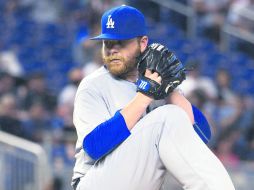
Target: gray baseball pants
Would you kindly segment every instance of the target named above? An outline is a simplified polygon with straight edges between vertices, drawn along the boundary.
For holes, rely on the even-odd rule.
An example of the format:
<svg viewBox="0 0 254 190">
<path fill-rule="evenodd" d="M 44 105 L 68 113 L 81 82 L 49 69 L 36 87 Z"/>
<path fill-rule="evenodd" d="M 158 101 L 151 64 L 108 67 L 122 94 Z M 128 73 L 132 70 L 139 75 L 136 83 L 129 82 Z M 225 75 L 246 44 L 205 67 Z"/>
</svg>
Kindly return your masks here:
<svg viewBox="0 0 254 190">
<path fill-rule="evenodd" d="M 104 158 L 95 164 L 80 181 L 76 190 L 159 190 L 163 182 L 166 171 L 170 172 L 179 182 L 185 190 L 234 190 L 234 187 L 228 174 L 221 162 L 217 158 L 203 142 L 196 133 L 186 113 L 180 108 L 174 105 L 165 105 L 154 110 L 139 121 L 131 131 L 131 136 L 127 139 L 113 151 Z"/>
</svg>

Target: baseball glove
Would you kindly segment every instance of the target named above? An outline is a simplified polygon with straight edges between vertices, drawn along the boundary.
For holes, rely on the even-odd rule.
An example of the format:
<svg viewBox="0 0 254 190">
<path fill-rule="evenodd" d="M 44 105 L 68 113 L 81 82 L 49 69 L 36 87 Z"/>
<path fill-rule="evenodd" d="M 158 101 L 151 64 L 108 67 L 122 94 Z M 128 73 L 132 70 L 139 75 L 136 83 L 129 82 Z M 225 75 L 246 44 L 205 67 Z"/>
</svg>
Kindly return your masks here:
<svg viewBox="0 0 254 190">
<path fill-rule="evenodd" d="M 166 47 L 162 45 L 157 43 L 152 43 L 137 59 L 138 68 L 139 74 L 139 78 L 137 81 L 137 91 L 154 98 L 156 100 L 163 99 L 169 95 L 169 93 L 173 91 L 186 77 L 184 68 L 182 64 L 178 59 L 173 52 L 169 51 Z M 145 72 L 147 68 L 153 72 L 157 72 L 162 78 L 161 84 L 157 83 L 157 82 L 145 77 Z"/>
</svg>

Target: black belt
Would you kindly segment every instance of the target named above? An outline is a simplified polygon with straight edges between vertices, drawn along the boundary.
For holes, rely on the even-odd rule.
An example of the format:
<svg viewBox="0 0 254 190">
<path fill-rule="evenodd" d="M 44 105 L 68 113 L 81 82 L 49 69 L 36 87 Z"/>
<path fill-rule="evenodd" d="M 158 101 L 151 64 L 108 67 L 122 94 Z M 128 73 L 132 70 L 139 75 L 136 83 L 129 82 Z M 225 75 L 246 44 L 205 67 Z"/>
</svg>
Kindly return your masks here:
<svg viewBox="0 0 254 190">
<path fill-rule="evenodd" d="M 76 179 L 75 183 L 73 185 L 73 189 L 76 190 L 77 187 L 80 181 L 80 178 L 79 178 L 77 179 Z"/>
</svg>

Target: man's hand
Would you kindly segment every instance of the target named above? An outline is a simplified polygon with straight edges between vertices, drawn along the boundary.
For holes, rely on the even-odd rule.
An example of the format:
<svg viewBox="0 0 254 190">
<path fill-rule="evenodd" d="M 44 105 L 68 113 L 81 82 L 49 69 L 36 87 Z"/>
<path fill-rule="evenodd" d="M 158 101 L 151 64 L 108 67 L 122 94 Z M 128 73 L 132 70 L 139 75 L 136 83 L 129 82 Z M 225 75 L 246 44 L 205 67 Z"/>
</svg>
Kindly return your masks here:
<svg viewBox="0 0 254 190">
<path fill-rule="evenodd" d="M 137 82 L 137 91 L 140 92 L 157 100 L 159 99 L 163 99 L 169 95 L 169 93 L 173 91 L 185 78 L 185 70 L 182 64 L 175 55 L 175 54 L 171 52 L 164 46 L 156 43 L 157 44 L 151 44 L 141 55 L 138 59 L 139 78 Z M 160 77 L 160 81 L 152 80 L 157 78 L 155 77 Z"/>
</svg>

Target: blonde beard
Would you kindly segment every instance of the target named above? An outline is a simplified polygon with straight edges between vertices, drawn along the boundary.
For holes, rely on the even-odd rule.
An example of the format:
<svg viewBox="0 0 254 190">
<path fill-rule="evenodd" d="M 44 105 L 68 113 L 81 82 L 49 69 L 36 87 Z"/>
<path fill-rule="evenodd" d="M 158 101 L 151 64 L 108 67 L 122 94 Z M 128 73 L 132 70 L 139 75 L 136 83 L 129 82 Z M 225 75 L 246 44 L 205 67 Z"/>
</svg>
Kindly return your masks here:
<svg viewBox="0 0 254 190">
<path fill-rule="evenodd" d="M 103 60 L 107 67 L 107 68 L 111 74 L 117 77 L 125 79 L 128 74 L 129 73 L 137 69 L 136 58 L 140 51 L 139 49 L 138 49 L 135 54 L 134 57 L 128 60 L 127 60 L 120 56 L 103 56 Z M 118 59 L 117 63 L 111 61 L 115 59 Z"/>
<path fill-rule="evenodd" d="M 125 63 L 125 59 L 123 57 L 117 56 L 104 56 L 103 59 L 104 63 L 106 64 L 107 68 L 110 72 L 112 74 L 115 76 L 117 76 L 121 75 L 126 71 L 127 67 Z M 116 59 L 120 60 L 116 63 L 111 61 L 115 59 Z"/>
</svg>

